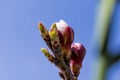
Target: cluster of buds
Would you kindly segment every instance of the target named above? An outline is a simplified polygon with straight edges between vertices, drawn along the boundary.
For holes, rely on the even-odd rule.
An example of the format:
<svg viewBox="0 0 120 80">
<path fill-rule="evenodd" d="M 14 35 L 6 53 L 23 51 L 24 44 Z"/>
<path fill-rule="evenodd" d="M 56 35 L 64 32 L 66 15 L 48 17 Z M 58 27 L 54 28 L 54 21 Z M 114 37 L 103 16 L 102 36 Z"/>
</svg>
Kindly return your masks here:
<svg viewBox="0 0 120 80">
<path fill-rule="evenodd" d="M 43 39 L 51 50 L 53 54 L 50 53 L 47 49 L 43 48 L 41 48 L 41 50 L 46 57 L 47 57 L 49 61 L 55 64 L 60 70 L 60 76 L 62 75 L 61 79 L 62 78 L 64 80 L 78 80 L 75 78 L 77 78 L 80 72 L 80 70 L 82 66 L 82 62 L 84 58 L 86 51 L 83 45 L 79 43 L 73 43 L 74 39 L 74 32 L 72 28 L 63 20 L 58 21 L 60 22 L 53 23 L 49 31 L 45 28 L 45 26 L 41 23 L 38 24 L 38 27 L 40 31 L 40 33 Z"/>
</svg>

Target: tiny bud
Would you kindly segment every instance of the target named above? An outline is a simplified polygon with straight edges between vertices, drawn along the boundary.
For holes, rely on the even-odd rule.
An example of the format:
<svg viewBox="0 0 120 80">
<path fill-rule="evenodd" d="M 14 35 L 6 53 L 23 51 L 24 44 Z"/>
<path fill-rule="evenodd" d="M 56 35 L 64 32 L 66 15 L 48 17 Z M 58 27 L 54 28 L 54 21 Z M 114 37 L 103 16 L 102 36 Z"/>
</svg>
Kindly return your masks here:
<svg viewBox="0 0 120 80">
<path fill-rule="evenodd" d="M 58 30 L 57 32 L 56 24 L 53 24 L 50 31 L 49 32 L 50 37 L 51 39 L 55 39 L 58 35 Z"/>
<path fill-rule="evenodd" d="M 48 56 L 49 58 L 50 54 L 47 49 L 43 48 L 41 48 L 41 53 L 42 51 L 47 58 Z"/>
<path fill-rule="evenodd" d="M 38 22 L 38 29 L 39 29 L 41 34 L 43 35 L 48 34 L 48 32 L 44 25 L 40 22 L 39 24 Z"/>
<path fill-rule="evenodd" d="M 38 23 L 38 28 L 43 39 L 46 43 L 50 49 L 52 48 L 50 38 L 48 31 L 42 23 L 40 23 L 42 22 Z"/>
<path fill-rule="evenodd" d="M 51 55 L 47 49 L 43 48 L 41 48 L 41 52 L 46 56 L 46 59 L 47 57 L 49 61 L 52 62 L 53 62 L 54 58 L 53 55 Z"/>
</svg>

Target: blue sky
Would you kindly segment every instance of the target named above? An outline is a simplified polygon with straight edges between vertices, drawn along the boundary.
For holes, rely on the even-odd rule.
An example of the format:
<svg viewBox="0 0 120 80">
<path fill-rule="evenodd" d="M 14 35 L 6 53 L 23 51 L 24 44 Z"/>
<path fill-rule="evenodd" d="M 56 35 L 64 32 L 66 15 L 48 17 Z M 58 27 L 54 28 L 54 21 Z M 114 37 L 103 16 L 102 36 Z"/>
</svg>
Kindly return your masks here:
<svg viewBox="0 0 120 80">
<path fill-rule="evenodd" d="M 60 20 L 61 19 L 65 20 L 73 29 L 75 32 L 75 38 L 74 42 L 78 42 L 83 43 L 87 50 L 87 53 L 84 61 L 82 70 L 81 71 L 81 75 L 79 76 L 79 80 L 90 80 L 94 79 L 94 67 L 95 63 L 94 62 L 95 58 L 94 53 L 91 52 L 91 43 L 93 35 L 94 30 L 94 26 L 96 15 L 97 8 L 99 1 L 97 0 L 45 0 L 0 0 L 0 80 L 52 80 L 59 80 L 60 78 L 57 73 L 58 73 L 58 69 L 52 64 L 48 61 L 40 51 L 40 48 L 43 47 L 47 48 L 47 47 L 41 37 L 37 28 L 37 24 L 39 21 L 44 23 L 48 30 L 49 29 L 52 23 Z M 114 68 L 114 66 L 110 69 L 111 73 L 109 74 L 114 73 L 113 77 L 110 76 L 110 79 L 107 80 L 118 80 L 120 77 L 117 75 L 120 74 L 120 69 L 117 69 L 120 67 L 120 63 L 115 65 L 117 65 L 118 66 Z M 117 33 L 118 35 L 118 31 L 120 24 L 120 17 L 118 14 L 120 14 L 120 10 L 119 9 L 117 13 L 117 17 L 119 20 L 116 19 Z M 120 41 L 120 37 L 117 37 L 118 42 Z M 113 31 L 116 33 L 116 30 Z"/>
</svg>

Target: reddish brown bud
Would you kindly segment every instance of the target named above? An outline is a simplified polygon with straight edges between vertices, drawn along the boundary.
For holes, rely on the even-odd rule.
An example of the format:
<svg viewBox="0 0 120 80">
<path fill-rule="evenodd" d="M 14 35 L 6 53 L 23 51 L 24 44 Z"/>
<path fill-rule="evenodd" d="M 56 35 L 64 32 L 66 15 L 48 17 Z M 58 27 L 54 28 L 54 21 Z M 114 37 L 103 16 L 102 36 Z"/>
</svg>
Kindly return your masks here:
<svg viewBox="0 0 120 80">
<path fill-rule="evenodd" d="M 71 45 L 71 55 L 70 64 L 71 70 L 73 74 L 73 75 L 77 77 L 79 75 L 81 67 L 82 67 L 82 62 L 84 58 L 86 53 L 86 49 L 85 48 L 82 44 L 78 43 L 75 43 Z"/>
<path fill-rule="evenodd" d="M 60 39 L 62 44 L 66 45 L 67 44 L 72 44 L 72 43 L 74 39 L 74 32 L 72 28 L 68 26 L 68 25 L 64 20 L 60 20 L 60 21 L 56 23 L 57 28 L 59 32 Z"/>
<path fill-rule="evenodd" d="M 70 47 L 71 49 L 71 45 L 74 39 L 74 32 L 72 28 L 68 26 L 68 25 L 65 21 L 61 20 L 60 21 L 56 23 L 57 29 L 58 29 L 58 33 L 61 45 L 62 49 L 63 56 L 64 54 L 66 58 L 69 58 L 71 54 Z"/>
</svg>

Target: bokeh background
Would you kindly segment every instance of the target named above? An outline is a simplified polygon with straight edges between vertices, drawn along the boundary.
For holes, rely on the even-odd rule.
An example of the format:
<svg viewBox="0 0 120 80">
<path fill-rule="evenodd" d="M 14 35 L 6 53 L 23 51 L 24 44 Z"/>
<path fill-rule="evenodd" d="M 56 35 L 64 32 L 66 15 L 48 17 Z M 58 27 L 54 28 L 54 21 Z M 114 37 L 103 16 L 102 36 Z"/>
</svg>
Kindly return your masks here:
<svg viewBox="0 0 120 80">
<path fill-rule="evenodd" d="M 97 70 L 100 69 L 95 65 L 100 63 L 96 63 L 96 62 L 99 58 L 94 47 L 93 48 L 95 29 L 96 25 L 97 15 L 99 10 L 98 6 L 99 6 L 101 0 L 0 0 L 0 80 L 53 80 L 60 80 L 60 78 L 58 75 L 58 69 L 52 64 L 48 61 L 40 51 L 40 48 L 43 47 L 47 48 L 46 44 L 45 44 L 40 35 L 37 26 L 38 22 L 43 22 L 45 26 L 49 29 L 52 23 L 60 20 L 61 19 L 65 20 L 73 29 L 75 32 L 75 38 L 74 42 L 79 42 L 85 45 L 87 51 L 86 56 L 83 63 L 83 68 L 82 66 L 80 77 L 79 75 L 79 80 L 97 80 L 95 79 L 97 72 L 98 74 Z M 108 47 L 108 49 L 114 52 L 115 51 L 119 51 L 120 53 L 120 38 L 119 33 L 120 35 L 120 4 L 119 1 L 115 9 L 114 18 L 112 26 L 114 26 L 114 28 L 112 28 L 111 35 L 110 40 L 109 38 L 110 43 Z M 107 76 L 106 80 L 119 80 L 120 78 L 120 60 L 119 60 L 112 66 L 108 68 Z"/>
</svg>

